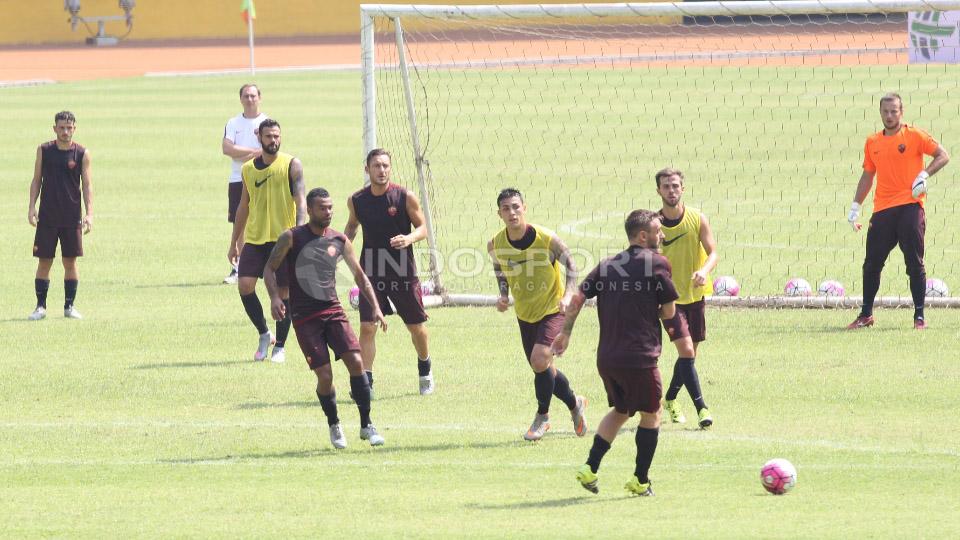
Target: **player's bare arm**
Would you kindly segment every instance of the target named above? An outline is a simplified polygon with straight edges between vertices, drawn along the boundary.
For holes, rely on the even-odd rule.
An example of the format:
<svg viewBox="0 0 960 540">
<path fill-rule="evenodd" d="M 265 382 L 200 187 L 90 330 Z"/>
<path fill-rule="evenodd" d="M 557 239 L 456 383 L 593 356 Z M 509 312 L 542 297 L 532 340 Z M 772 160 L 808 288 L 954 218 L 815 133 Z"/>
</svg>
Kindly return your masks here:
<svg viewBox="0 0 960 540">
<path fill-rule="evenodd" d="M 82 194 L 85 211 L 85 215 L 82 219 L 83 234 L 91 232 L 93 225 L 93 199 L 91 155 L 89 150 L 86 150 L 81 165 L 81 180 Z"/>
<path fill-rule="evenodd" d="M 31 226 L 36 227 L 38 223 L 38 215 L 36 205 L 42 185 L 42 149 L 38 145 L 33 177 L 30 186 L 28 214 L 28 222 Z"/>
<path fill-rule="evenodd" d="M 387 322 L 384 317 L 380 307 L 371 283 L 360 265 L 351 241 L 348 240 L 344 246 L 343 258 L 349 269 L 353 275 L 355 282 L 361 293 L 373 308 L 373 313 L 377 323 L 385 333 L 387 330 Z"/>
<path fill-rule="evenodd" d="M 707 258 L 702 267 L 693 273 L 692 278 L 693 284 L 698 287 L 703 286 L 707 281 L 708 274 L 716 268 L 719 260 L 719 255 L 716 247 L 716 243 L 708 220 L 706 216 L 701 214 L 701 220 L 699 232 L 699 240 L 707 256 Z"/>
<path fill-rule="evenodd" d="M 352 197 L 348 197 L 346 205 L 348 209 L 348 221 L 344 227 L 343 232 L 350 242 L 353 242 L 356 236 L 360 224 L 357 218 L 352 200 Z"/>
<path fill-rule="evenodd" d="M 576 266 L 565 243 L 558 236 L 553 236 L 550 243 L 551 257 L 553 260 L 557 260 L 565 267 L 565 292 L 559 303 L 559 308 L 561 312 L 565 312 L 571 300 L 576 289 L 577 279 L 577 271 Z"/>
<path fill-rule="evenodd" d="M 582 292 L 578 290 L 573 296 L 565 312 L 565 319 L 563 329 L 556 337 L 551 345 L 551 352 L 557 356 L 562 356 L 569 344 L 570 337 L 577 319 L 586 300 L 586 298 Z"/>
<path fill-rule="evenodd" d="M 260 156 L 262 153 L 262 149 L 258 148 L 252 148 L 238 145 L 229 139 L 225 137 L 222 142 L 222 153 L 232 158 L 233 159 L 245 162 Z"/>
<path fill-rule="evenodd" d="M 299 159 L 295 158 L 290 163 L 289 173 L 291 185 L 291 194 L 295 202 L 296 208 L 296 225 L 302 225 L 306 223 L 307 219 L 306 190 L 302 164 Z"/>
<path fill-rule="evenodd" d="M 509 283 L 495 254 L 493 241 L 492 240 L 487 243 L 487 250 L 492 262 L 494 274 L 496 279 L 499 293 L 496 305 L 498 312 L 505 312 L 509 307 Z"/>
<path fill-rule="evenodd" d="M 932 155 L 933 159 L 929 165 L 924 170 L 931 177 L 949 163 L 950 159 L 949 155 L 942 145 L 938 144 L 937 148 Z"/>
<path fill-rule="evenodd" d="M 859 231 L 863 226 L 856 221 L 860 215 L 862 204 L 872 187 L 874 179 L 876 173 L 864 170 L 861 176 L 856 189 L 855 196 L 848 214 L 848 221 L 855 231 Z"/>
<path fill-rule="evenodd" d="M 272 250 L 264 269 L 263 273 L 264 283 L 270 297 L 271 303 L 271 313 L 274 320 L 283 320 L 286 315 L 286 308 L 280 295 L 276 274 L 277 269 L 280 267 L 290 248 L 292 243 L 292 232 L 288 230 L 282 233 L 278 238 Z"/>
<path fill-rule="evenodd" d="M 406 209 L 411 222 L 414 228 L 408 235 L 398 235 L 390 239 L 390 246 L 396 249 L 402 249 L 422 240 L 427 237 L 427 231 L 425 219 L 419 200 L 411 191 L 407 190 L 406 199 Z"/>
<path fill-rule="evenodd" d="M 671 319 L 675 316 L 676 312 L 675 306 L 675 302 L 672 301 L 666 304 L 662 304 L 659 309 L 659 316 L 661 320 L 666 320 Z"/>
<path fill-rule="evenodd" d="M 236 265 L 244 239 L 243 235 L 249 212 L 249 194 L 244 182 L 241 189 L 241 198 L 237 208 L 232 236 L 230 246 L 228 252 L 228 260 L 232 265 Z"/>
</svg>

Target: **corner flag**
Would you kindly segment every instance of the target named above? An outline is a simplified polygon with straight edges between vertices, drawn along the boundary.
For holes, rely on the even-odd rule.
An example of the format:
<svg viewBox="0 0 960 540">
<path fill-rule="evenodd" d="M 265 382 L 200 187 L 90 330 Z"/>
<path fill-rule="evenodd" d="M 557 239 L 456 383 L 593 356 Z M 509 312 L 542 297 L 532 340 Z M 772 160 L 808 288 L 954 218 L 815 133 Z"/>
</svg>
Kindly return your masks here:
<svg viewBox="0 0 960 540">
<path fill-rule="evenodd" d="M 256 18 L 256 11 L 255 6 L 253 0 L 241 0 L 241 4 L 242 16 L 244 21 L 249 23 L 249 21 Z"/>
</svg>

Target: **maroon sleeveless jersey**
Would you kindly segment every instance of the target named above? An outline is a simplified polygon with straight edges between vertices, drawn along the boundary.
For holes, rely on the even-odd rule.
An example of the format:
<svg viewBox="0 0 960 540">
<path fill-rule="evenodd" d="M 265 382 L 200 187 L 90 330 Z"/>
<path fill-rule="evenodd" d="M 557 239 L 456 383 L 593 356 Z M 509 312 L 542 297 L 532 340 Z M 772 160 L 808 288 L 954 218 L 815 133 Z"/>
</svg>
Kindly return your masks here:
<svg viewBox="0 0 960 540">
<path fill-rule="evenodd" d="M 355 214 L 362 227 L 363 233 L 363 249 L 359 260 L 364 271 L 371 280 L 394 279 L 409 279 L 417 277 L 412 245 L 399 250 L 390 246 L 390 238 L 411 233 L 412 226 L 406 207 L 407 190 L 401 186 L 391 183 L 383 195 L 375 196 L 369 186 L 353 194 L 352 199 Z"/>
<path fill-rule="evenodd" d="M 38 217 L 39 225 L 54 227 L 79 227 L 81 223 L 81 173 L 85 147 L 73 142 L 68 150 L 59 150 L 55 140 L 41 144 L 41 167 L 42 181 Z"/>
<path fill-rule="evenodd" d="M 295 322 L 332 311 L 342 310 L 336 291 L 336 273 L 337 263 L 341 258 L 347 238 L 340 232 L 326 227 L 321 235 L 315 234 L 307 224 L 291 228 L 292 243 L 286 257 L 289 284 L 291 319 Z"/>
</svg>

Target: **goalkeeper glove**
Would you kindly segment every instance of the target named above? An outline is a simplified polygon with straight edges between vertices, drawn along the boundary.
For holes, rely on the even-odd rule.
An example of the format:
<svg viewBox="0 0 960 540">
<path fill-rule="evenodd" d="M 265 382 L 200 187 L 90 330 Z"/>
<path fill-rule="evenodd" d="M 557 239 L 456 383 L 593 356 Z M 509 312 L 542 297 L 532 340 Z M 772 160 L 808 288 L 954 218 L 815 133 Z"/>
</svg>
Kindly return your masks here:
<svg viewBox="0 0 960 540">
<path fill-rule="evenodd" d="M 923 194 L 927 193 L 927 179 L 929 178 L 929 174 L 923 169 L 917 176 L 913 182 L 912 187 L 912 195 L 914 199 L 919 198 Z"/>
<path fill-rule="evenodd" d="M 855 201 L 853 201 L 848 216 L 848 221 L 855 231 L 859 229 L 857 222 L 858 217 L 859 219 L 861 209 L 861 205 Z"/>
</svg>

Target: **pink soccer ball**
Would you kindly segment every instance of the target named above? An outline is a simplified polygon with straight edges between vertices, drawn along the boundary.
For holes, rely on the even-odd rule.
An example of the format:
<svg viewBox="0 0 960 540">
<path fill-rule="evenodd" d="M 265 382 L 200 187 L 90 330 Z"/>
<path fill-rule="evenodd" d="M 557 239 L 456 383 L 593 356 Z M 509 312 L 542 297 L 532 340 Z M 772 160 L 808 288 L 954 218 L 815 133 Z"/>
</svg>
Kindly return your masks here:
<svg viewBox="0 0 960 540">
<path fill-rule="evenodd" d="M 357 309 L 359 308 L 360 292 L 358 287 L 354 286 L 349 293 L 349 302 L 352 308 Z"/>
<path fill-rule="evenodd" d="M 717 296 L 737 297 L 740 291 L 740 286 L 736 279 L 731 276 L 722 276 L 715 279 L 713 283 L 713 294 Z"/>
<path fill-rule="evenodd" d="M 770 493 L 776 495 L 781 495 L 787 493 L 795 486 L 797 479 L 797 473 L 795 468 L 787 459 L 777 458 L 769 461 L 764 464 L 761 470 L 761 481 L 764 488 Z"/>
<path fill-rule="evenodd" d="M 812 287 L 804 278 L 791 278 L 784 287 L 784 295 L 793 297 L 798 296 L 810 296 L 812 292 Z"/>
<path fill-rule="evenodd" d="M 818 294 L 823 296 L 832 297 L 841 297 L 845 296 L 845 288 L 839 281 L 831 280 L 824 280 L 818 287 Z"/>
<path fill-rule="evenodd" d="M 435 285 L 432 280 L 426 280 L 420 282 L 421 296 L 427 296 L 434 295 L 436 291 Z"/>
<path fill-rule="evenodd" d="M 926 282 L 925 297 L 949 297 L 949 290 L 946 284 L 943 280 L 936 278 L 928 278 Z"/>
</svg>

